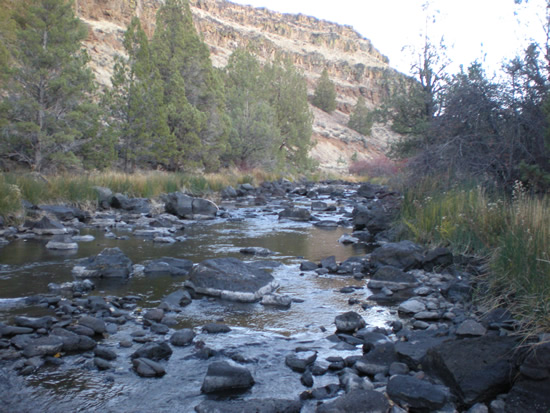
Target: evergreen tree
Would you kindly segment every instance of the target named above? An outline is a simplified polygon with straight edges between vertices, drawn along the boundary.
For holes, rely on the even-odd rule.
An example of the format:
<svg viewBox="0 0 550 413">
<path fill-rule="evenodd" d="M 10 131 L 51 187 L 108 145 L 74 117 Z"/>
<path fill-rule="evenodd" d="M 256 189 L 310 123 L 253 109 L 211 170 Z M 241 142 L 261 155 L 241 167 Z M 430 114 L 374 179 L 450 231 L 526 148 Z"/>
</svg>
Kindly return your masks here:
<svg viewBox="0 0 550 413">
<path fill-rule="evenodd" d="M 225 149 L 229 127 L 229 119 L 225 113 L 224 93 L 222 80 L 211 64 L 209 49 L 199 37 L 193 24 L 190 8 L 187 0 L 167 0 L 157 13 L 156 31 L 152 40 L 156 63 L 165 86 L 164 104 L 169 107 L 169 119 L 171 132 L 177 137 L 180 150 L 184 152 L 183 160 L 188 166 L 198 162 L 210 169 L 219 167 L 219 156 Z"/>
<path fill-rule="evenodd" d="M 336 109 L 336 92 L 334 83 L 329 78 L 328 72 L 325 67 L 318 81 L 316 86 L 312 103 L 315 106 L 328 113 L 330 113 Z"/>
<path fill-rule="evenodd" d="M 282 164 L 288 163 L 300 169 L 306 169 L 312 167 L 312 161 L 307 154 L 312 145 L 311 141 L 313 117 L 309 109 L 307 97 L 307 85 L 304 77 L 296 69 L 289 59 L 284 60 L 278 58 L 272 63 L 264 66 L 264 84 L 270 86 L 267 90 L 270 105 L 275 109 L 278 127 L 280 132 L 281 142 L 275 155 Z"/>
<path fill-rule="evenodd" d="M 349 119 L 348 126 L 352 129 L 358 132 L 363 135 L 370 135 L 372 130 L 373 122 L 373 113 L 367 108 L 364 97 L 360 96 Z"/>
<path fill-rule="evenodd" d="M 112 89 L 106 93 L 106 102 L 109 109 L 109 122 L 111 131 L 118 143 L 118 151 L 124 165 L 124 170 L 130 170 L 145 162 L 156 164 L 169 162 L 175 150 L 175 143 L 168 127 L 166 110 L 163 105 L 164 88 L 159 73 L 153 63 L 148 40 L 138 18 L 134 17 L 125 33 L 123 42 L 128 58 L 117 57 L 112 78 Z"/>
<path fill-rule="evenodd" d="M 11 55 L 17 63 L 11 71 L 4 90 L 0 113 L 3 118 L 0 143 L 3 156 L 26 164 L 38 171 L 51 166 L 66 166 L 78 163 L 75 153 L 85 143 L 95 138 L 92 134 L 97 131 L 97 120 L 90 97 L 93 90 L 93 75 L 86 65 L 89 59 L 79 43 L 87 37 L 86 27 L 75 17 L 71 3 L 64 0 L 37 0 L 18 10 L 15 16 L 16 34 Z"/>
<path fill-rule="evenodd" d="M 250 52 L 241 49 L 236 51 L 230 56 L 226 71 L 226 88 L 227 103 L 232 123 L 229 142 L 231 150 L 227 157 L 241 166 L 261 166 L 265 168 L 270 168 L 275 166 L 272 155 L 281 144 L 276 111 L 269 103 L 267 90 L 269 86 L 264 83 L 262 68 L 257 60 Z"/>
</svg>

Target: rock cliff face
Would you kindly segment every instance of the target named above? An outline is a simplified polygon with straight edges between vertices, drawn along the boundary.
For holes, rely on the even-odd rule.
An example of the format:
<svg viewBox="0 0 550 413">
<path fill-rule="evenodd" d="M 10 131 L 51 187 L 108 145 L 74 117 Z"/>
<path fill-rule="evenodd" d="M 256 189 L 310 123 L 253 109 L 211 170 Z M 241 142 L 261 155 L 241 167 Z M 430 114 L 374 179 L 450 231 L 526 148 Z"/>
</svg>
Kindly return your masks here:
<svg viewBox="0 0 550 413">
<path fill-rule="evenodd" d="M 388 59 L 373 47 L 370 41 L 362 37 L 352 28 L 302 15 L 283 14 L 262 9 L 239 5 L 223 0 L 190 0 L 194 21 L 198 31 L 210 48 L 212 61 L 215 66 L 223 67 L 231 53 L 238 47 L 252 46 L 261 59 L 270 59 L 279 53 L 291 58 L 295 65 L 301 69 L 308 80 L 310 95 L 322 71 L 326 67 L 338 93 L 338 109 L 330 115 L 312 107 L 315 118 L 313 139 L 317 142 L 311 153 L 324 168 L 346 170 L 354 153 L 357 159 L 369 158 L 383 150 L 388 140 L 394 137 L 388 129 L 380 125 L 375 125 L 372 135 L 364 137 L 346 127 L 349 114 L 361 94 L 372 107 L 377 106 L 387 95 L 390 82 L 401 75 L 390 67 Z M 127 25 L 135 14 L 140 18 L 145 29 L 150 34 L 154 32 L 156 11 L 162 4 L 163 0 L 76 0 L 75 5 L 77 15 L 90 26 L 90 33 L 86 46 L 92 58 L 92 67 L 99 82 L 108 86 L 115 55 L 124 53 L 121 40 Z"/>
</svg>

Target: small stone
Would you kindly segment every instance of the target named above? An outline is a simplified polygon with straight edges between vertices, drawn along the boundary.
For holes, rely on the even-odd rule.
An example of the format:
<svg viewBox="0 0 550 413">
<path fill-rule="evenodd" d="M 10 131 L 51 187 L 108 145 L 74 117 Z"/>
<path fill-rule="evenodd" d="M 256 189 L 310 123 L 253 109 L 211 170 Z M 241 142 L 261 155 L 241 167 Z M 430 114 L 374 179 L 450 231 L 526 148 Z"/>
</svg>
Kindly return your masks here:
<svg viewBox="0 0 550 413">
<path fill-rule="evenodd" d="M 461 323 L 456 332 L 457 335 L 462 336 L 482 336 L 486 334 L 486 330 L 485 327 L 476 321 L 471 319 L 465 321 Z"/>
</svg>

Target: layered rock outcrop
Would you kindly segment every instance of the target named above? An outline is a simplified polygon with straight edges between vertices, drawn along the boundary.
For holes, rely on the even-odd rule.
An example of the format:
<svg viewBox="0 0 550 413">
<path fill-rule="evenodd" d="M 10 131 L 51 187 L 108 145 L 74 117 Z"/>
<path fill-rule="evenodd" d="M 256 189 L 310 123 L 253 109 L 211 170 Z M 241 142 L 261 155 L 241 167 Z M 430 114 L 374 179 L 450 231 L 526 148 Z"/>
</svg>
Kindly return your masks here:
<svg viewBox="0 0 550 413">
<path fill-rule="evenodd" d="M 283 14 L 265 9 L 239 5 L 223 0 L 189 0 L 196 28 L 210 48 L 212 61 L 215 66 L 223 67 L 231 53 L 239 47 L 252 46 L 260 59 L 268 60 L 279 54 L 291 59 L 306 77 L 311 95 L 322 71 L 326 68 L 338 91 L 338 109 L 330 115 L 312 107 L 315 119 L 313 139 L 318 143 L 312 151 L 312 156 L 318 159 L 322 166 L 345 169 L 353 156 L 357 159 L 369 158 L 383 150 L 386 143 L 395 136 L 386 128 L 375 124 L 371 136 L 362 136 L 346 127 L 349 115 L 359 96 L 363 96 L 371 107 L 379 105 L 388 94 L 391 84 L 402 75 L 389 66 L 389 60 L 367 40 L 352 28 L 304 15 Z M 152 34 L 155 27 L 155 15 L 163 0 L 77 0 L 75 4 L 77 15 L 90 26 L 90 35 L 85 45 L 92 59 L 92 68 L 100 84 L 109 85 L 115 54 L 123 54 L 122 37 L 127 25 L 135 14 L 139 17 L 147 33 Z"/>
</svg>

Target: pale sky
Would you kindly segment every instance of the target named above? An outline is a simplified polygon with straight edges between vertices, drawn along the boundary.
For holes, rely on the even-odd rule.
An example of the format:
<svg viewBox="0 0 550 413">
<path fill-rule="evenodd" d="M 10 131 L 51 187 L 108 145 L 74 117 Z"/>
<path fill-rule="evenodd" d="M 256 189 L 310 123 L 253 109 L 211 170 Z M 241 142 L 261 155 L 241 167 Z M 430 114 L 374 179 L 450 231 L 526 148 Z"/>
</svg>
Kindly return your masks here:
<svg viewBox="0 0 550 413">
<path fill-rule="evenodd" d="M 427 14 L 422 7 L 426 0 L 245 0 L 229 0 L 236 3 L 262 7 L 281 12 L 295 14 L 299 13 L 338 23 L 352 26 L 364 37 L 370 40 L 379 51 L 390 58 L 390 65 L 405 73 L 409 73 L 412 57 L 410 53 L 402 51 L 403 47 L 411 45 L 418 47 L 426 30 L 426 15 L 435 16 L 435 23 L 428 24 L 428 34 L 437 44 L 443 35 L 448 54 L 453 63 L 451 71 L 456 73 L 461 63 L 466 67 L 476 59 L 485 62 L 484 66 L 490 74 L 500 69 L 503 60 L 512 58 L 522 51 L 531 39 L 544 42 L 544 11 L 546 0 L 529 0 L 527 4 L 516 5 L 513 0 L 432 0 Z"/>
</svg>

